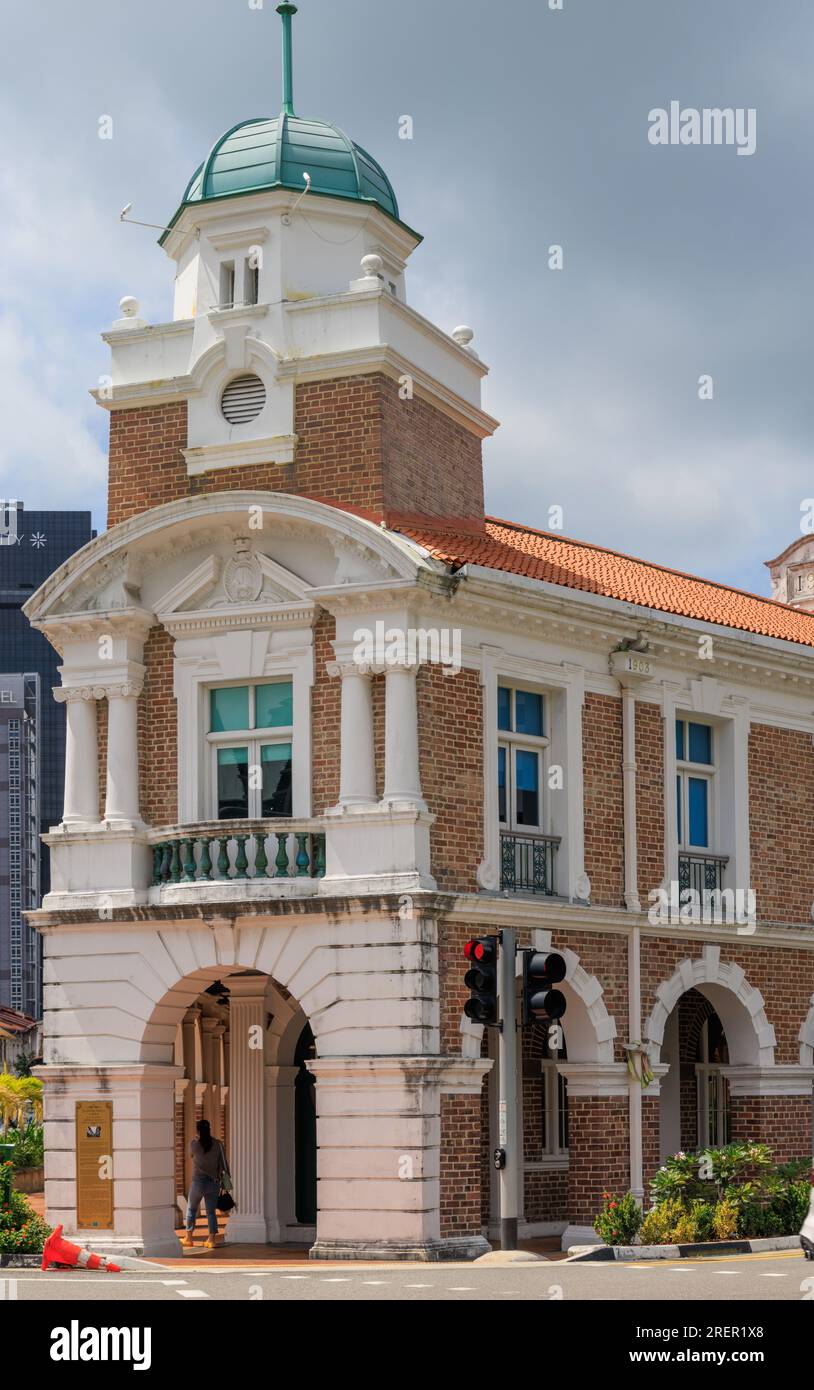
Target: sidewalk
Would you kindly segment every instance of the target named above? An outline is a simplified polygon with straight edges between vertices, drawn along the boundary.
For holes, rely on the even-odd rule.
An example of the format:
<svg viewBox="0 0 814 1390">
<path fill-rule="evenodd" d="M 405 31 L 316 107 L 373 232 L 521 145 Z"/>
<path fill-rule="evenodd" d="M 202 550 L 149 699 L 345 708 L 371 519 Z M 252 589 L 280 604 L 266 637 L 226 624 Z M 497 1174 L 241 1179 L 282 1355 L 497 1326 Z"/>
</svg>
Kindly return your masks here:
<svg viewBox="0 0 814 1390">
<path fill-rule="evenodd" d="M 207 1237 L 206 1217 L 199 1217 L 194 1233 L 195 1247 L 181 1251 L 178 1256 L 163 1256 L 149 1262 L 169 1268 L 177 1268 L 192 1261 L 208 1268 L 255 1268 L 259 1266 L 280 1267 L 309 1266 L 309 1245 L 225 1244 L 211 1251 L 203 1248 Z M 559 1236 L 519 1241 L 520 1249 L 542 1256 L 551 1261 L 568 1259 L 567 1252 L 561 1251 Z M 368 1264 L 378 1267 L 398 1267 L 409 1262 L 369 1261 L 320 1261 L 320 1267 Z M 44 1193 L 28 1194 L 32 1206 L 39 1215 L 45 1216 Z M 180 1239 L 184 1233 L 184 1227 L 176 1227 L 176 1233 Z M 225 1224 L 220 1217 L 221 1234 L 225 1229 Z M 493 1249 L 500 1249 L 499 1242 L 492 1242 Z"/>
</svg>

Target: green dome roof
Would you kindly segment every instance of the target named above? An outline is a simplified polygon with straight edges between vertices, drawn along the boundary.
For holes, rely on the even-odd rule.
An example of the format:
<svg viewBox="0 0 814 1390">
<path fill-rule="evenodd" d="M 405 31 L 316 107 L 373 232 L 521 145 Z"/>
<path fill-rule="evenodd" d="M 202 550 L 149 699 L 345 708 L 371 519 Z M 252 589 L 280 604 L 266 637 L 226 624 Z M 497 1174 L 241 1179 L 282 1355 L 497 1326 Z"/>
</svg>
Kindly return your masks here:
<svg viewBox="0 0 814 1390">
<path fill-rule="evenodd" d="M 398 204 L 391 183 L 379 164 L 362 148 L 337 127 L 321 121 L 304 119 L 284 112 L 273 118 L 256 118 L 241 123 L 225 133 L 215 144 L 207 158 L 194 174 L 184 194 L 179 213 L 186 206 L 204 201 L 281 187 L 301 193 L 305 189 L 304 172 L 310 173 L 312 192 L 359 201 L 375 203 L 394 219 L 399 220 Z"/>
<path fill-rule="evenodd" d="M 290 0 L 283 0 L 276 8 L 282 19 L 283 102 L 279 117 L 246 120 L 227 131 L 215 144 L 203 164 L 196 171 L 186 189 L 180 206 L 168 227 L 172 228 L 185 208 L 200 203 L 283 187 L 301 194 L 307 186 L 302 174 L 309 173 L 313 193 L 377 205 L 389 216 L 400 221 L 397 201 L 390 181 L 379 164 L 339 128 L 326 122 L 300 118 L 294 113 L 293 96 L 292 18 L 298 7 Z M 160 240 L 161 244 L 169 234 L 165 231 Z"/>
</svg>

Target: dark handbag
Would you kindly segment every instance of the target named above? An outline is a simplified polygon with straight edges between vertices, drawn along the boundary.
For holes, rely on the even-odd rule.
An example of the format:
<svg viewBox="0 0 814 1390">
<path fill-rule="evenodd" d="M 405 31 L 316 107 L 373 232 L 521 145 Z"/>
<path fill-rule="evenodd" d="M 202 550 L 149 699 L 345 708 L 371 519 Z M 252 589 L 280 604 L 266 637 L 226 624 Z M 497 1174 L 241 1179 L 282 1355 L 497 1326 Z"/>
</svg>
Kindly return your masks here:
<svg viewBox="0 0 814 1390">
<path fill-rule="evenodd" d="M 235 1202 L 231 1194 L 232 1186 L 231 1174 L 227 1162 L 223 1145 L 219 1143 L 220 1151 L 223 1167 L 220 1183 L 220 1188 L 215 1208 L 220 1212 L 225 1213 L 231 1212 L 235 1207 Z"/>
</svg>

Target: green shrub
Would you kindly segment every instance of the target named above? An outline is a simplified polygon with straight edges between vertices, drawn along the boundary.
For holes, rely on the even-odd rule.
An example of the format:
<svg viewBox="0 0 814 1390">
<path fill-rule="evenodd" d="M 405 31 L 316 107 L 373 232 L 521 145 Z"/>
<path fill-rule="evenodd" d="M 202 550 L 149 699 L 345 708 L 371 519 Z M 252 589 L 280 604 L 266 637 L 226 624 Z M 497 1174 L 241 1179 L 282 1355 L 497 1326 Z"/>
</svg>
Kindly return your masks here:
<svg viewBox="0 0 814 1390">
<path fill-rule="evenodd" d="M 688 1209 L 680 1198 L 674 1197 L 664 1199 L 644 1215 L 640 1231 L 640 1240 L 643 1245 L 677 1244 L 675 1232 L 679 1225 L 688 1216 Z"/>
<path fill-rule="evenodd" d="M 737 1235 L 738 1227 L 739 1210 L 735 1203 L 728 1198 L 724 1198 L 716 1205 L 713 1221 L 713 1227 L 717 1238 L 722 1241 L 734 1239 Z"/>
<path fill-rule="evenodd" d="M 0 1166 L 0 1254 L 13 1253 L 40 1253 L 51 1229 L 45 1221 L 35 1213 L 31 1204 L 24 1194 L 14 1191 L 11 1186 L 13 1169 L 10 1161 Z"/>
<path fill-rule="evenodd" d="M 716 1239 L 714 1223 L 716 1204 L 708 1202 L 696 1201 L 693 1205 L 693 1213 L 695 1218 L 697 1231 L 696 1240 L 700 1242 L 711 1241 Z"/>
<path fill-rule="evenodd" d="M 633 1243 L 642 1221 L 642 1212 L 631 1192 L 628 1192 L 622 1197 L 609 1193 L 603 1193 L 603 1208 L 594 1220 L 594 1228 L 606 1245 L 629 1245 Z"/>
<path fill-rule="evenodd" d="M 764 1196 L 768 1185 L 784 1176 L 772 1171 L 772 1153 L 767 1145 L 742 1142 L 691 1153 L 681 1152 L 666 1159 L 651 1181 L 652 1197 L 655 1205 L 668 1198 L 677 1198 L 690 1205 L 693 1201 L 715 1202 L 732 1195 L 732 1188 L 743 1192 L 745 1201 L 756 1195 Z"/>
<path fill-rule="evenodd" d="M 16 1169 L 42 1166 L 44 1161 L 43 1126 L 32 1123 L 23 1128 L 9 1131 L 8 1139 L 14 1144 L 14 1151 L 12 1155 L 12 1161 Z"/>
</svg>

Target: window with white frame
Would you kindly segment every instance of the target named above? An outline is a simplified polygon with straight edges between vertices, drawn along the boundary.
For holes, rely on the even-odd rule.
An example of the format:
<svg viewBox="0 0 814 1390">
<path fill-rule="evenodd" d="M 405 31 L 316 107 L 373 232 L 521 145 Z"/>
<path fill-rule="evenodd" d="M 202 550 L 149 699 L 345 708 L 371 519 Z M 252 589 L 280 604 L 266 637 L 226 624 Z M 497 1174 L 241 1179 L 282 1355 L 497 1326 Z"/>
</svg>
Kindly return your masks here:
<svg viewBox="0 0 814 1390">
<path fill-rule="evenodd" d="M 208 692 L 209 712 L 207 739 L 209 756 L 212 815 L 217 820 L 287 817 L 292 815 L 293 684 L 289 679 L 210 687 Z"/>
<path fill-rule="evenodd" d="M 729 1086 L 724 1070 L 729 1063 L 728 1047 L 721 1022 L 716 1014 L 712 1014 L 704 1023 L 701 1032 L 698 1051 L 699 1061 L 695 1064 L 698 1108 L 697 1139 L 699 1148 L 723 1146 L 731 1141 L 731 1104 Z"/>
<path fill-rule="evenodd" d="M 545 733 L 545 701 L 542 694 L 501 683 L 498 688 L 498 811 L 500 826 L 509 830 L 542 832 L 544 828 L 544 814 L 545 756 L 550 741 Z"/>
<path fill-rule="evenodd" d="M 714 832 L 714 735 L 711 725 L 678 718 L 676 722 L 676 768 L 677 832 L 679 849 L 686 852 L 710 850 L 713 846 Z"/>
</svg>

